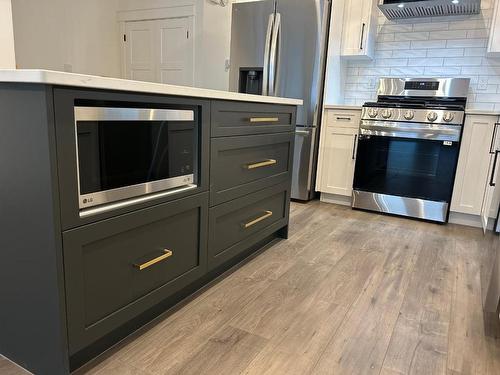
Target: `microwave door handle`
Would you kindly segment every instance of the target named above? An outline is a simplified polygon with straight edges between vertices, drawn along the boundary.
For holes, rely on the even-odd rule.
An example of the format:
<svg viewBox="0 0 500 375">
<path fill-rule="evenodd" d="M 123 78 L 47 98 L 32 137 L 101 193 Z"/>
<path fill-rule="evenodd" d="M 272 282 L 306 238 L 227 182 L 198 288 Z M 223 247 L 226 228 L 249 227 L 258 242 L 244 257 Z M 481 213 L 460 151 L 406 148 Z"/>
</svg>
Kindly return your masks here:
<svg viewBox="0 0 500 375">
<path fill-rule="evenodd" d="M 272 32 L 274 25 L 274 20 L 275 18 L 274 13 L 269 15 L 265 43 L 263 71 L 263 82 L 262 95 L 269 95 L 269 78 L 270 52 L 271 44 Z"/>
</svg>

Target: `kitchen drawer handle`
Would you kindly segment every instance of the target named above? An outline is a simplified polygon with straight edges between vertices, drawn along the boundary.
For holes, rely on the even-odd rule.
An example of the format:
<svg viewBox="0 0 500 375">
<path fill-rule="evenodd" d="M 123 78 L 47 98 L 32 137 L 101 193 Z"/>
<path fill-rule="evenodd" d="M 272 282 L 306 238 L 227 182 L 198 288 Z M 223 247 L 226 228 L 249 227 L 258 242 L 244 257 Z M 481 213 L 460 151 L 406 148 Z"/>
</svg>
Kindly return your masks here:
<svg viewBox="0 0 500 375">
<path fill-rule="evenodd" d="M 249 170 L 251 170 L 259 168 L 273 165 L 277 164 L 277 160 L 273 159 L 270 159 L 256 163 L 245 165 L 245 168 Z"/>
<path fill-rule="evenodd" d="M 279 118 L 277 117 L 253 117 L 249 119 L 250 123 L 262 123 L 275 122 L 279 122 Z"/>
<path fill-rule="evenodd" d="M 244 223 L 243 226 L 245 229 L 249 228 L 266 219 L 272 216 L 274 212 L 270 211 L 265 211 L 265 214 L 258 218 L 247 223 Z"/>
<path fill-rule="evenodd" d="M 337 120 L 341 120 L 350 121 L 353 119 L 350 117 L 336 117 Z"/>
<path fill-rule="evenodd" d="M 163 254 L 158 257 L 151 260 L 145 263 L 139 264 L 134 264 L 134 267 L 141 271 L 152 266 L 153 265 L 158 263 L 172 256 L 173 254 L 172 250 L 165 249 Z"/>
</svg>

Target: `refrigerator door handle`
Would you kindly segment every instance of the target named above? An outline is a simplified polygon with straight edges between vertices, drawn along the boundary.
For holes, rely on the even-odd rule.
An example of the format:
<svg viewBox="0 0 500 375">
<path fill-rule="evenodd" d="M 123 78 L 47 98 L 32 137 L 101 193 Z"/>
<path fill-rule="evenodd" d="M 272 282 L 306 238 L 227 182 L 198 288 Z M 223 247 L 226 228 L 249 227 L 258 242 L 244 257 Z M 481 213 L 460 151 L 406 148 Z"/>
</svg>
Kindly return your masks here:
<svg viewBox="0 0 500 375">
<path fill-rule="evenodd" d="M 275 13 L 269 15 L 266 35 L 264 55 L 263 74 L 263 82 L 262 95 L 269 95 L 269 77 L 270 53 L 272 33 L 274 27 Z"/>
<path fill-rule="evenodd" d="M 278 71 L 279 60 L 279 56 L 281 25 L 281 13 L 276 13 L 275 21 L 271 44 L 269 63 L 269 95 L 276 96 L 276 87 Z"/>
</svg>

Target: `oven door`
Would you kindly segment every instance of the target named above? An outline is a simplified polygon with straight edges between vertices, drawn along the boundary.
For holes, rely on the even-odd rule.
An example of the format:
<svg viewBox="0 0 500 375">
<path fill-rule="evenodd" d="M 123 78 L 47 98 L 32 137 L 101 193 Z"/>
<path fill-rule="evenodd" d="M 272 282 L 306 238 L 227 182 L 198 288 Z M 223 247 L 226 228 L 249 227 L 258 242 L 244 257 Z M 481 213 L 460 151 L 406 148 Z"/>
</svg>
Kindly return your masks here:
<svg viewBox="0 0 500 375">
<path fill-rule="evenodd" d="M 369 121 L 361 122 L 354 181 L 354 190 L 402 197 L 415 198 L 420 200 L 450 203 L 459 153 L 461 126 L 451 125 L 440 125 L 413 123 L 401 123 Z"/>
<path fill-rule="evenodd" d="M 79 206 L 81 210 L 95 206 L 129 199 L 159 192 L 170 191 L 184 187 L 194 187 L 198 145 L 198 134 L 194 110 L 134 108 L 85 107 L 75 107 L 75 128 L 76 126 L 79 196 Z"/>
</svg>

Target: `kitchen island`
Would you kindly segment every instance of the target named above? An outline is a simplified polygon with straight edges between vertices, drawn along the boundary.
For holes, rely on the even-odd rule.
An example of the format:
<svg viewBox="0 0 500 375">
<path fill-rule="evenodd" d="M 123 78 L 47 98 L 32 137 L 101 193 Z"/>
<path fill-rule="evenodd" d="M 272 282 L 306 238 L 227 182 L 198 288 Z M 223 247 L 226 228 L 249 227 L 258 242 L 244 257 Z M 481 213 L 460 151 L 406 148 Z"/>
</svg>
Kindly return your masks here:
<svg viewBox="0 0 500 375">
<path fill-rule="evenodd" d="M 5 266 L 0 274 L 0 353 L 35 374 L 68 374 L 170 308 L 275 238 L 287 238 L 296 108 L 302 100 L 268 97 L 40 70 L 0 70 L 0 180 L 1 264 Z M 145 159 L 152 169 L 141 174 Z M 163 166 L 157 159 L 158 154 L 166 160 Z M 163 179 L 159 182 L 153 177 L 157 174 Z M 146 142 L 154 151 L 144 149 Z"/>
</svg>

